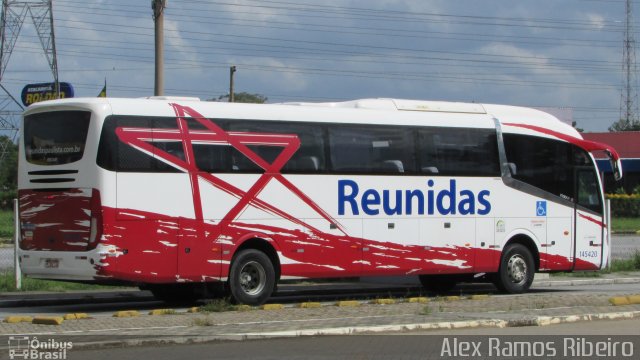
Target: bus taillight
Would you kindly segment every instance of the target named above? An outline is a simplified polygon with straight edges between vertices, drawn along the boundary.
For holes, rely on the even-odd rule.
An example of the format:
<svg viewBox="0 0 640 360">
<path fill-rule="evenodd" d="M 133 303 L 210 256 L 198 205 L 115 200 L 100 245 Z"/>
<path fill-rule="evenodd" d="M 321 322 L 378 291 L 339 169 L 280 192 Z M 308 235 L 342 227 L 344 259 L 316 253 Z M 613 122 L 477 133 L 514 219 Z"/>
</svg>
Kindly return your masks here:
<svg viewBox="0 0 640 360">
<path fill-rule="evenodd" d="M 90 204 L 91 215 L 90 224 L 90 229 L 89 240 L 87 250 L 91 250 L 96 247 L 102 235 L 102 229 L 103 225 L 102 218 L 102 208 L 101 204 L 100 193 L 97 189 L 93 189 Z"/>
</svg>

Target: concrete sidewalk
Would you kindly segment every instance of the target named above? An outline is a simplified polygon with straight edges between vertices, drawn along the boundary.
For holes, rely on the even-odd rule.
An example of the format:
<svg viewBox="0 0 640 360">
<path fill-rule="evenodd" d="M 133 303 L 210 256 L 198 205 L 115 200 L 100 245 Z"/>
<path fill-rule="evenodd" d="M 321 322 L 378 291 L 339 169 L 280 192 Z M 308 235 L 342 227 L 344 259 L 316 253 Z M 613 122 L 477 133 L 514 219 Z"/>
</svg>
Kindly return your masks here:
<svg viewBox="0 0 640 360">
<path fill-rule="evenodd" d="M 546 325 L 567 322 L 640 317 L 640 304 L 612 306 L 609 299 L 617 296 L 640 295 L 640 273 L 608 275 L 600 278 L 553 277 L 536 280 L 533 288 L 594 284 L 639 284 L 636 290 L 607 292 L 605 287 L 602 292 L 577 294 L 558 291 L 519 295 L 456 296 L 436 297 L 413 299 L 420 302 L 408 302 L 409 299 L 395 299 L 396 304 L 374 304 L 369 301 L 344 302 L 345 306 L 337 306 L 336 302 L 315 304 L 310 308 L 299 308 L 300 304 L 291 304 L 277 310 L 267 310 L 252 308 L 248 310 L 213 313 L 187 313 L 183 308 L 164 315 L 150 315 L 145 311 L 134 317 L 114 317 L 110 315 L 90 315 L 90 319 L 66 320 L 59 325 L 44 325 L 27 322 L 9 323 L 0 323 L 0 335 L 5 337 L 19 335 L 53 337 L 61 342 L 63 338 L 73 342 L 75 348 L 114 346 L 191 343 L 221 340 L 239 340 L 277 336 L 288 336 L 369 333 L 424 329 L 452 329 L 484 326 L 497 327 Z M 0 340 L 0 349 L 8 343 Z"/>
</svg>

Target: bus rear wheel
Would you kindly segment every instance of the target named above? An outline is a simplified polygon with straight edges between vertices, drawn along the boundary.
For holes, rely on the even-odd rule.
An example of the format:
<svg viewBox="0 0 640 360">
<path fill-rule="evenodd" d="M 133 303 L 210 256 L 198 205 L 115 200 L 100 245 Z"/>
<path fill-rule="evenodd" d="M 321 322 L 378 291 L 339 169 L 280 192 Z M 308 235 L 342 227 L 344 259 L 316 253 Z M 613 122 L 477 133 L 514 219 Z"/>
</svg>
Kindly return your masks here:
<svg viewBox="0 0 640 360">
<path fill-rule="evenodd" d="M 267 255 L 259 250 L 251 249 L 247 249 L 239 252 L 233 261 L 230 270 L 228 283 L 232 298 L 235 302 L 250 305 L 260 305 L 266 302 L 273 292 L 275 288 L 275 272 L 273 264 Z"/>
<path fill-rule="evenodd" d="M 500 291 L 513 294 L 517 294 L 525 292 L 529 289 L 533 281 L 535 273 L 535 269 L 533 257 L 528 248 L 521 244 L 511 244 L 506 247 L 502 256 L 499 270 L 494 279 L 494 283 Z"/>
</svg>

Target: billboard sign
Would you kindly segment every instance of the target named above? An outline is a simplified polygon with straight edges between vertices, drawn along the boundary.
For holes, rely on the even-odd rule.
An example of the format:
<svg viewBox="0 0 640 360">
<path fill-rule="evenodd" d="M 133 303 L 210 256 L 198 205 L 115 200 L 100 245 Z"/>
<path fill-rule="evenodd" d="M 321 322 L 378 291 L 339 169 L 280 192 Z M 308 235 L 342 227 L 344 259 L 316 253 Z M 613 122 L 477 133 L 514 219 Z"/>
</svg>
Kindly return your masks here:
<svg viewBox="0 0 640 360">
<path fill-rule="evenodd" d="M 29 84 L 24 87 L 21 94 L 22 103 L 26 106 L 28 106 L 34 103 L 42 101 L 56 99 L 55 83 L 43 83 Z M 66 82 L 60 82 L 60 98 L 70 98 L 74 97 L 74 90 L 71 84 Z"/>
</svg>

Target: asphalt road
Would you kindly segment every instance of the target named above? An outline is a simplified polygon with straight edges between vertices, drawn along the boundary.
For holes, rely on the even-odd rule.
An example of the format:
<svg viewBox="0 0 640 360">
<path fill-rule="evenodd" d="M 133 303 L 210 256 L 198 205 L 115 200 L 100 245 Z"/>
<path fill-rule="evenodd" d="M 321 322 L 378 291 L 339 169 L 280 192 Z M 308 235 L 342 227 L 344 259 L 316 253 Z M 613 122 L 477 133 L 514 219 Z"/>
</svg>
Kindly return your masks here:
<svg viewBox="0 0 640 360">
<path fill-rule="evenodd" d="M 614 235 L 612 241 L 613 245 L 612 250 L 612 258 L 616 259 L 627 258 L 633 255 L 634 251 L 640 251 L 640 236 L 634 235 Z M 0 270 L 11 268 L 14 266 L 13 247 L 6 248 L 0 248 Z"/>
<path fill-rule="evenodd" d="M 157 360 L 180 359 L 351 359 L 448 359 L 463 358 L 460 353 L 455 356 L 454 340 L 458 344 L 464 341 L 474 342 L 483 346 L 478 347 L 482 355 L 487 356 L 489 341 L 500 341 L 501 345 L 499 349 L 506 349 L 506 344 L 513 341 L 536 343 L 550 343 L 543 351 L 553 346 L 558 356 L 574 350 L 578 347 L 565 349 L 565 339 L 578 341 L 633 342 L 633 356 L 624 358 L 637 358 L 640 353 L 640 318 L 630 320 L 600 321 L 554 325 L 542 327 L 520 327 L 501 329 L 470 329 L 405 333 L 401 334 L 303 337 L 266 339 L 236 342 L 220 342 L 204 344 L 144 347 L 89 350 L 70 350 L 67 359 L 120 360 L 137 360 L 147 358 Z M 556 358 L 579 358 L 574 356 Z M 445 340 L 450 348 L 444 347 Z M 521 356 L 507 358 L 527 358 Z M 593 357 L 580 357 L 587 359 Z"/>
</svg>

